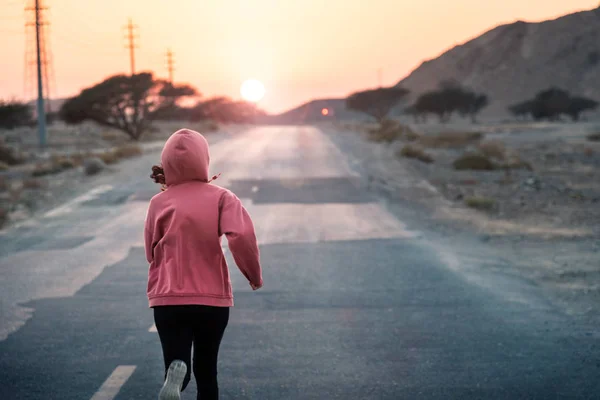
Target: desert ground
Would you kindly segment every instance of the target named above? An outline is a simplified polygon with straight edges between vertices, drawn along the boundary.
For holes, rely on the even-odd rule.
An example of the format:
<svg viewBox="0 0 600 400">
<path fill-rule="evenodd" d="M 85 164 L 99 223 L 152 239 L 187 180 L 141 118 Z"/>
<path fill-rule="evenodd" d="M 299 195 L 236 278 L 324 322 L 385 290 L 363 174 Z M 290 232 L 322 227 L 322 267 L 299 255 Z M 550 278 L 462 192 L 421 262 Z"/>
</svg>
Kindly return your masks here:
<svg viewBox="0 0 600 400">
<path fill-rule="evenodd" d="M 368 175 L 373 187 L 385 193 L 392 199 L 415 205 L 410 216 L 421 224 L 426 223 L 449 243 L 462 235 L 478 239 L 474 245 L 483 252 L 488 252 L 504 262 L 491 268 L 519 275 L 548 290 L 549 298 L 558 303 L 568 312 L 587 318 L 598 318 L 600 297 L 600 142 L 594 134 L 600 131 L 600 123 L 591 122 L 569 123 L 506 122 L 502 123 L 406 124 L 392 123 L 382 130 L 375 124 L 338 123 L 329 130 L 332 139 Z M 465 154 L 482 156 L 489 161 L 475 170 L 467 166 L 456 168 L 454 162 Z"/>
</svg>

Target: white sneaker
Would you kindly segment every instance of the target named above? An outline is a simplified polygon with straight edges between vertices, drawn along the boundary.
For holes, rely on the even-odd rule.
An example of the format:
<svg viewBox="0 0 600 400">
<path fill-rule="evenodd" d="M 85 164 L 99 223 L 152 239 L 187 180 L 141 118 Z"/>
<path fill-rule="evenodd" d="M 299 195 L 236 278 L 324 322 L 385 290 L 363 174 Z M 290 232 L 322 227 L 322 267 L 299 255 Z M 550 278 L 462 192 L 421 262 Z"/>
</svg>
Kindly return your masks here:
<svg viewBox="0 0 600 400">
<path fill-rule="evenodd" d="M 180 400 L 180 395 L 183 382 L 187 372 L 187 366 L 182 360 L 174 360 L 169 366 L 164 384 L 159 394 L 158 399 L 161 400 Z"/>
</svg>

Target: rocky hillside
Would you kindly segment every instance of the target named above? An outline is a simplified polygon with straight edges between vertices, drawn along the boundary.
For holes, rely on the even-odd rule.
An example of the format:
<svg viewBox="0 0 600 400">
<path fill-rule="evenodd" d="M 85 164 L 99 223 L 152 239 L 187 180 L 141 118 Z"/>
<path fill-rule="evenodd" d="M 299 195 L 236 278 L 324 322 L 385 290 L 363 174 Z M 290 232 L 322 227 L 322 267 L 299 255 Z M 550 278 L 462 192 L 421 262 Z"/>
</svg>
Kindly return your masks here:
<svg viewBox="0 0 600 400">
<path fill-rule="evenodd" d="M 489 117 L 502 117 L 508 114 L 506 110 L 507 105 L 533 97 L 536 93 L 553 85 L 567 90 L 576 95 L 582 95 L 600 101 L 600 8 L 576 13 L 540 23 L 531 23 L 520 21 L 511 24 L 499 26 L 468 42 L 451 49 L 435 59 L 426 61 L 398 84 L 411 90 L 413 97 L 417 94 L 433 89 L 441 80 L 455 80 L 475 90 L 489 95 L 492 104 L 482 113 Z"/>
</svg>

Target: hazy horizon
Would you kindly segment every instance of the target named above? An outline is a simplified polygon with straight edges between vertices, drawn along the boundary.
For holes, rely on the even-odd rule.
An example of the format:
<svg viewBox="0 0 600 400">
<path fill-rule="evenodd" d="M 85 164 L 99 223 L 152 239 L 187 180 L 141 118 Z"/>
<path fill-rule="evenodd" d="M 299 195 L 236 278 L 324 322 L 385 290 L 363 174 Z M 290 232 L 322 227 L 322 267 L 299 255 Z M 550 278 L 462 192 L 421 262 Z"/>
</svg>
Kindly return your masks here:
<svg viewBox="0 0 600 400">
<path fill-rule="evenodd" d="M 136 52 L 136 72 L 153 71 L 157 76 L 167 77 L 166 52 L 170 47 L 175 54 L 175 82 L 190 82 L 206 96 L 223 95 L 238 99 L 240 86 L 245 79 L 254 78 L 264 83 L 266 95 L 257 105 L 271 113 L 282 112 L 316 98 L 344 97 L 352 91 L 378 86 L 378 69 L 382 69 L 382 85 L 394 85 L 426 59 L 434 58 L 455 45 L 467 41 L 498 25 L 521 20 L 535 22 L 597 7 L 598 1 L 574 0 L 568 5 L 561 0 L 499 1 L 458 0 L 452 4 L 437 0 L 424 0 L 418 4 L 391 0 L 372 0 L 367 8 L 362 0 L 331 0 L 325 10 L 317 0 L 283 3 L 273 0 L 226 0 L 201 4 L 192 0 L 180 0 L 177 6 L 161 4 L 158 0 L 120 2 L 111 0 L 95 4 L 83 4 L 74 0 L 49 1 L 45 2 L 49 22 L 49 45 L 53 56 L 56 86 L 51 85 L 52 98 L 68 97 L 112 74 L 129 73 L 129 59 L 123 27 L 130 16 L 138 27 L 139 47 Z M 23 2 L 0 0 L 0 32 L 3 36 L 0 53 L 3 60 L 19 60 L 11 63 L 3 62 L 0 77 L 0 98 L 24 98 L 25 18 Z"/>
</svg>

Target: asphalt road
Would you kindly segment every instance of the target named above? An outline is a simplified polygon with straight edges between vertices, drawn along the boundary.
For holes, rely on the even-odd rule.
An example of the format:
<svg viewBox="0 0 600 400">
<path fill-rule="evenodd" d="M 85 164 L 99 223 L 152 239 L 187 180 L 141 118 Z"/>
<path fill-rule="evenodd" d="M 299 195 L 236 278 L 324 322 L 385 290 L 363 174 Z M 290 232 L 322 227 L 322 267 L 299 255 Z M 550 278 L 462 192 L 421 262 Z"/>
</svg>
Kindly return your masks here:
<svg viewBox="0 0 600 400">
<path fill-rule="evenodd" d="M 597 331 L 583 327 L 548 304 L 531 284 L 509 276 L 465 274 L 460 267 L 460 249 L 440 251 L 415 222 L 408 227 L 365 187 L 362 177 L 352 170 L 347 159 L 319 129 L 308 127 L 254 128 L 211 146 L 212 172 L 224 173 L 216 183 L 230 188 L 242 198 L 257 225 L 266 286 L 253 293 L 230 259 L 236 304 L 220 351 L 220 381 L 222 399 L 600 399 L 600 351 Z M 141 238 L 147 201 L 157 189 L 147 178 L 151 158 L 137 160 L 128 176 L 120 175 L 25 226 L 14 228 L 0 237 L 0 399 L 120 400 L 156 398 L 163 374 L 160 346 L 145 295 L 147 272 Z M 195 399 L 195 387 L 192 383 L 182 398 Z"/>
</svg>

